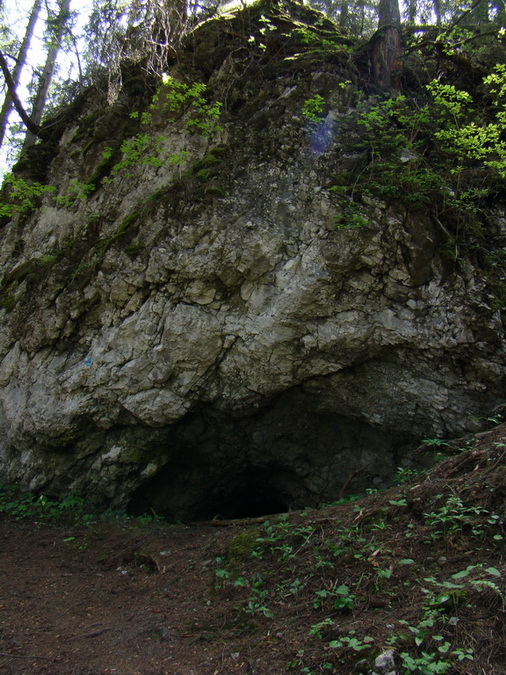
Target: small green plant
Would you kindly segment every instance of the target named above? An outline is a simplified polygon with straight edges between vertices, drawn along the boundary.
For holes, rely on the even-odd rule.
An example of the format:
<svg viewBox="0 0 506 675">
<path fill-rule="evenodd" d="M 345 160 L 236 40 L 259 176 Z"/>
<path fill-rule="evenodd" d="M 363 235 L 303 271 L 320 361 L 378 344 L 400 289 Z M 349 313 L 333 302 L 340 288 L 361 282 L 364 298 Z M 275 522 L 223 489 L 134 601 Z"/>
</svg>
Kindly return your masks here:
<svg viewBox="0 0 506 675">
<path fill-rule="evenodd" d="M 305 28 L 296 28 L 293 33 L 300 41 L 304 45 L 318 49 L 335 49 L 337 45 L 334 41 L 320 35 L 313 30 L 303 27 Z"/>
<path fill-rule="evenodd" d="M 334 625 L 334 620 L 327 616 L 326 618 L 312 625 L 309 630 L 309 635 L 322 639 L 323 637 L 322 632 L 324 629 L 333 628 L 335 624 Z"/>
<path fill-rule="evenodd" d="M 455 614 L 463 603 L 468 604 L 470 593 L 473 589 L 479 592 L 484 588 L 490 588 L 496 592 L 505 606 L 505 592 L 498 584 L 498 580 L 502 578 L 502 572 L 496 568 L 479 564 L 469 566 L 465 569 L 452 575 L 449 580 L 438 581 L 435 577 L 424 578 L 422 590 L 425 596 L 421 619 L 415 623 L 402 619 L 399 623 L 407 629 L 409 633 L 395 633 L 388 640 L 388 646 L 403 646 L 398 650 L 404 672 L 426 675 L 453 672 L 453 662 L 472 661 L 474 657 L 473 650 L 452 645 L 451 639 L 448 635 L 448 629 L 457 624 L 458 620 Z"/>
<path fill-rule="evenodd" d="M 149 133 L 138 133 L 135 137 L 126 140 L 121 144 L 120 149 L 123 156 L 122 160 L 117 163 L 112 167 L 111 172 L 113 176 L 124 169 L 129 167 L 143 165 L 150 165 L 155 167 L 159 167 L 163 164 L 159 157 L 163 144 L 163 138 L 161 136 L 154 138 Z"/>
<path fill-rule="evenodd" d="M 401 652 L 400 657 L 402 665 L 405 670 L 402 672 L 411 673 L 415 673 L 418 675 L 430 675 L 447 673 L 451 665 L 450 661 L 442 656 L 442 654 L 438 654 L 422 651 L 421 655 L 417 657 L 412 657 L 408 652 Z M 439 648 L 444 652 L 448 647 L 448 643 L 444 642 Z"/>
<path fill-rule="evenodd" d="M 83 183 L 75 179 L 71 179 L 67 188 L 63 194 L 55 197 L 55 203 L 59 206 L 69 208 L 77 202 L 77 201 L 86 199 L 95 191 L 95 185 L 90 183 Z"/>
<path fill-rule="evenodd" d="M 383 586 L 392 576 L 393 571 L 392 568 L 387 568 L 383 569 L 379 568 L 376 571 L 376 578 L 374 584 L 374 588 L 375 592 L 379 592 Z"/>
<path fill-rule="evenodd" d="M 227 562 L 224 558 L 220 556 L 215 559 L 216 568 L 214 569 L 214 573 L 217 579 L 220 583 L 221 586 L 224 581 L 228 580 L 231 576 L 231 572 L 228 566 Z"/>
<path fill-rule="evenodd" d="M 47 266 L 52 266 L 58 259 L 58 254 L 46 254 L 48 255 L 44 255 L 37 259 L 37 263 L 38 265 Z"/>
<path fill-rule="evenodd" d="M 244 608 L 245 613 L 250 614 L 258 614 L 269 618 L 273 616 L 273 612 L 268 606 L 267 602 L 269 597 L 269 592 L 265 587 L 265 579 L 260 575 L 255 575 L 249 582 L 249 589 L 251 594 Z"/>
<path fill-rule="evenodd" d="M 479 419 L 482 419 L 495 425 L 497 425 L 501 423 L 503 419 L 502 415 L 500 414 L 495 414 L 497 415 L 492 415 L 487 417 L 481 418 Z"/>
<path fill-rule="evenodd" d="M 423 439 L 422 442 L 423 444 L 428 446 L 429 447 L 444 447 L 449 446 L 448 442 L 442 439 L 436 438 L 430 438 L 428 439 Z"/>
<path fill-rule="evenodd" d="M 372 637 L 368 636 L 364 636 L 363 638 L 356 637 L 356 631 L 350 630 L 347 635 L 331 641 L 329 643 L 329 647 L 333 649 L 352 650 L 356 652 L 360 652 L 371 648 L 374 641 Z"/>
<path fill-rule="evenodd" d="M 20 492 L 15 486 L 3 485 L 0 489 L 0 512 L 17 520 L 31 517 L 41 521 L 56 521 L 68 517 L 85 522 L 96 517 L 92 512 L 85 499 L 77 495 L 69 495 L 59 500 L 52 500 L 43 495 L 37 496 L 30 492 Z"/>
<path fill-rule="evenodd" d="M 369 220 L 358 213 L 354 212 L 349 209 L 345 209 L 342 214 L 336 217 L 335 222 L 335 226 L 337 230 L 351 230 L 358 229 L 364 227 L 368 225 Z"/>
<path fill-rule="evenodd" d="M 400 485 L 409 482 L 415 478 L 419 475 L 419 471 L 415 469 L 402 467 L 398 467 L 396 472 L 398 484 Z"/>
<path fill-rule="evenodd" d="M 17 490 L 11 486 L 4 485 L 0 485 L 0 513 L 3 513 L 12 518 L 19 520 L 29 516 L 33 510 L 33 505 L 36 497 L 31 493 L 19 494 Z"/>
<path fill-rule="evenodd" d="M 102 510 L 87 501 L 84 497 L 74 494 L 67 495 L 58 500 L 49 498 L 44 495 L 36 495 L 31 492 L 24 492 L 14 485 L 8 484 L 0 484 L 0 512 L 15 520 L 32 519 L 37 523 L 54 524 L 63 521 L 81 525 L 91 525 L 99 521 L 110 520 L 128 520 L 128 516 L 123 512 L 112 510 Z M 149 518 L 153 521 L 153 515 Z"/>
<path fill-rule="evenodd" d="M 406 498 L 402 497 L 400 497 L 402 498 L 389 500 L 389 504 L 396 506 L 404 507 L 407 506 L 407 502 Z"/>
<path fill-rule="evenodd" d="M 357 179 L 356 188 L 387 201 L 401 201 L 413 210 L 431 202 L 436 213 L 452 214 L 460 237 L 480 241 L 481 221 L 485 219 L 483 208 L 494 184 L 506 176 L 506 142 L 504 136 L 506 117 L 504 106 L 506 79 L 504 64 L 499 64 L 483 81 L 483 86 L 490 94 L 491 102 L 485 113 L 468 92 L 435 80 L 427 86 L 427 99 L 424 105 L 400 95 L 368 106 L 356 122 L 363 129 L 358 146 L 367 149 L 372 159 Z"/>
<path fill-rule="evenodd" d="M 205 84 L 196 82 L 189 84 L 180 82 L 169 76 L 165 76 L 162 85 L 153 98 L 147 111 L 130 113 L 130 119 L 139 120 L 141 127 L 154 127 L 158 124 L 184 117 L 188 129 L 204 136 L 210 136 L 222 128 L 219 123 L 222 105 L 220 102 L 208 102 L 205 96 L 207 88 Z M 163 165 L 183 166 L 190 153 L 184 150 L 164 156 L 164 136 L 154 134 L 152 129 L 144 129 L 130 138 L 124 140 L 118 149 L 108 146 L 103 149 L 101 164 L 112 176 L 108 178 L 100 177 L 98 182 L 109 183 L 115 175 L 129 168 L 140 166 L 152 166 L 157 168 Z M 119 152 L 122 158 L 113 164 L 113 158 Z"/>
<path fill-rule="evenodd" d="M 188 128 L 204 136 L 209 136 L 221 130 L 219 119 L 221 115 L 222 103 L 217 101 L 213 102 L 208 102 L 205 97 L 207 89 L 205 84 L 196 82 L 189 84 L 178 81 L 167 75 L 163 81 L 163 85 L 159 92 L 154 98 L 150 109 L 154 111 L 161 108 L 162 113 L 177 114 L 187 114 L 186 124 Z"/>
<path fill-rule="evenodd" d="M 444 602 L 441 597 L 429 590 L 423 589 L 426 594 L 426 601 L 423 607 L 422 618 L 415 624 L 402 619 L 399 623 L 408 629 L 408 633 L 397 633 L 391 636 L 387 642 L 389 646 L 397 646 L 400 642 L 405 648 L 399 651 L 403 672 L 421 675 L 431 675 L 435 673 L 446 673 L 451 669 L 453 660 L 461 661 L 465 659 L 473 660 L 473 651 L 459 648 L 452 648 L 451 642 L 438 632 L 448 620 L 445 614 Z M 408 652 L 406 647 L 410 647 L 411 640 L 413 645 Z"/>
<path fill-rule="evenodd" d="M 328 598 L 330 598 L 334 610 L 342 612 L 350 612 L 354 607 L 355 595 L 350 592 L 349 586 L 342 584 L 344 585 L 335 586 L 330 589 L 322 589 L 315 592 L 316 597 L 313 603 L 313 608 L 320 608 L 325 604 Z"/>
<path fill-rule="evenodd" d="M 435 133 L 435 137 L 441 144 L 441 149 L 458 160 L 454 173 L 460 172 L 465 160 L 478 161 L 495 170 L 502 179 L 506 176 L 506 144 L 503 139 L 503 134 L 506 128 L 506 114 L 504 110 L 504 92 L 506 88 L 506 71 L 503 64 L 497 64 L 492 74 L 483 79 L 483 83 L 494 97 L 496 110 L 494 122 L 470 120 L 469 112 L 474 109 L 472 97 L 468 92 L 456 89 L 453 85 L 443 84 L 435 80 L 426 86 L 432 97 L 441 121 L 447 122 Z"/>
<path fill-rule="evenodd" d="M 134 111 L 129 114 L 130 119 L 136 119 L 140 120 L 141 125 L 147 125 L 151 124 L 152 120 L 152 113 L 145 111 L 141 112 L 137 111 Z"/>
<path fill-rule="evenodd" d="M 501 602 L 503 610 L 506 608 L 506 587 L 503 580 L 502 587 L 498 585 L 503 576 L 501 571 L 495 567 L 490 566 L 486 567 L 483 563 L 474 565 L 468 565 L 465 569 L 453 574 L 451 577 L 452 581 L 437 582 L 436 578 L 429 578 L 425 580 L 443 588 L 443 593 L 437 596 L 437 602 L 442 605 L 455 599 L 452 594 L 455 590 L 470 589 L 481 591 L 486 588 L 490 589 L 495 592 Z"/>
<path fill-rule="evenodd" d="M 276 591 L 279 596 L 285 598 L 297 595 L 303 591 L 305 587 L 305 583 L 298 578 L 292 579 L 287 579 L 280 583 L 276 587 Z"/>
<path fill-rule="evenodd" d="M 37 208 L 42 197 L 46 194 L 54 192 L 56 189 L 54 186 L 46 185 L 36 182 L 29 182 L 13 174 L 8 174 L 4 181 L 4 190 L 5 196 L 0 201 L 0 217 L 12 217 L 16 214 L 28 214 Z"/>
<path fill-rule="evenodd" d="M 313 97 L 305 100 L 302 109 L 302 114 L 311 124 L 315 124 L 319 123 L 322 117 L 324 108 L 326 101 L 322 96 L 317 94 Z"/>
<path fill-rule="evenodd" d="M 482 536 L 488 529 L 497 527 L 499 520 L 497 514 L 492 514 L 484 508 L 478 505 L 465 505 L 459 495 L 451 495 L 437 508 L 424 514 L 425 523 L 434 530 L 430 533 L 428 541 L 435 541 L 444 537 L 452 533 L 468 533 L 474 536 Z"/>
</svg>

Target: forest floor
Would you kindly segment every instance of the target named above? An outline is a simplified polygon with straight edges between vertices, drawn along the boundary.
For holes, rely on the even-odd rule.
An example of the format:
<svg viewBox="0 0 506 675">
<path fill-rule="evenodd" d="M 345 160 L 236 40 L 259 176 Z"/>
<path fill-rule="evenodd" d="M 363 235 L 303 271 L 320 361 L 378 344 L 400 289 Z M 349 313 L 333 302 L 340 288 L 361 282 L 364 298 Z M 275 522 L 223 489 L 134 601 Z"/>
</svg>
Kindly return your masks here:
<svg viewBox="0 0 506 675">
<path fill-rule="evenodd" d="M 396 673 L 452 673 L 492 675 L 506 674 L 506 525 L 506 427 L 505 423 L 460 445 L 436 448 L 452 453 L 428 473 L 413 476 L 401 471 L 398 486 L 343 504 L 241 522 L 181 525 L 120 519 L 104 521 L 73 516 L 44 519 L 42 509 L 6 508 L 0 515 L 0 674 L 28 674 L 211 675 L 241 673 L 280 675 L 284 673 L 372 673 L 377 659 L 377 672 L 388 672 L 389 658 L 396 660 Z"/>
</svg>

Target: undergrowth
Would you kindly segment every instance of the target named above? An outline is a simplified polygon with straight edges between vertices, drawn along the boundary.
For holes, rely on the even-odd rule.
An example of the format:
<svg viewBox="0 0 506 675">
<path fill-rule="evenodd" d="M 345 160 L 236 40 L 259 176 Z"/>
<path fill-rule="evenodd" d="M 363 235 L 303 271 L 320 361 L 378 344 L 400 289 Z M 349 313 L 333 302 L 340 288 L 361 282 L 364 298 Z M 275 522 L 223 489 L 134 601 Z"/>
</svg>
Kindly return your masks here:
<svg viewBox="0 0 506 675">
<path fill-rule="evenodd" d="M 102 509 L 92 504 L 83 497 L 76 494 L 71 494 L 56 500 L 43 494 L 37 495 L 31 492 L 22 491 L 14 484 L 0 484 L 0 513 L 11 519 L 18 520 L 30 520 L 42 524 L 52 524 L 71 523 L 77 525 L 92 525 L 98 522 L 117 520 L 128 520 L 132 518 L 123 511 L 111 509 Z M 162 520 L 155 514 L 145 514 L 134 519 L 138 522 L 152 522 Z"/>
<path fill-rule="evenodd" d="M 214 560 L 214 593 L 233 594 L 237 625 L 261 632 L 290 620 L 296 621 L 303 649 L 297 650 L 286 665 L 287 672 L 301 673 L 350 672 L 373 673 L 375 659 L 390 654 L 400 672 L 427 675 L 435 673 L 471 673 L 476 655 L 476 641 L 469 626 L 470 618 L 490 611 L 503 625 L 506 606 L 506 568 L 503 557 L 505 515 L 463 498 L 450 486 L 432 495 L 428 504 L 417 503 L 417 483 L 426 484 L 430 479 L 400 470 L 397 488 L 344 504 L 279 516 L 231 537 L 225 551 Z M 455 557 L 456 551 L 469 552 Z"/>
</svg>

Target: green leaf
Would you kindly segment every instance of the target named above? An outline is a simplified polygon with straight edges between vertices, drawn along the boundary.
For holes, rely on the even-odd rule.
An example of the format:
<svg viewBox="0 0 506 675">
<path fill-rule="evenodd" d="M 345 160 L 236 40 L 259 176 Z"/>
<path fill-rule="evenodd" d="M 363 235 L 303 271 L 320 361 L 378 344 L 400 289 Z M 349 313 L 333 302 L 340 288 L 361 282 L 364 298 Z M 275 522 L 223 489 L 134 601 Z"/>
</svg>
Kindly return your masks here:
<svg viewBox="0 0 506 675">
<path fill-rule="evenodd" d="M 447 653 L 449 650 L 451 646 L 449 642 L 446 642 L 442 645 L 438 646 L 438 648 L 437 648 L 440 653 Z"/>
<path fill-rule="evenodd" d="M 452 575 L 452 578 L 456 579 L 460 579 L 466 577 L 475 566 L 468 566 L 466 569 Z"/>
<path fill-rule="evenodd" d="M 489 567 L 485 569 L 486 572 L 492 575 L 499 577 L 503 576 L 502 575 L 500 571 L 493 567 Z"/>
<path fill-rule="evenodd" d="M 406 499 L 402 498 L 398 500 L 389 500 L 389 502 L 391 505 L 398 506 L 407 506 L 407 502 Z"/>
</svg>

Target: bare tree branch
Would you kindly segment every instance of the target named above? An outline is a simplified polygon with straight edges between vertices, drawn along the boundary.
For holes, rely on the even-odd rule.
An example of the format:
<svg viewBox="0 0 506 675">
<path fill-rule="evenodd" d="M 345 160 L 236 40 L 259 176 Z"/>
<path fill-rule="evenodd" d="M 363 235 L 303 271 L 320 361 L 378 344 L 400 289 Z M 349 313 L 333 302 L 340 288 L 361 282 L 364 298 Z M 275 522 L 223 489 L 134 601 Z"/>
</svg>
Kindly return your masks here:
<svg viewBox="0 0 506 675">
<path fill-rule="evenodd" d="M 29 131 L 38 137 L 40 133 L 40 126 L 32 121 L 25 110 L 17 94 L 15 84 L 4 56 L 0 51 L 0 68 L 4 76 L 7 87 L 14 106 L 21 119 Z"/>
</svg>

